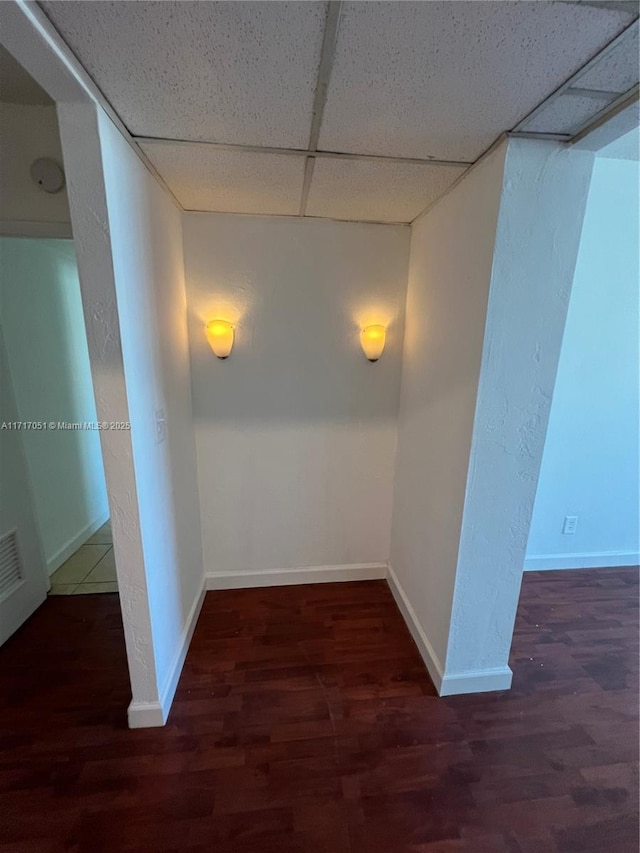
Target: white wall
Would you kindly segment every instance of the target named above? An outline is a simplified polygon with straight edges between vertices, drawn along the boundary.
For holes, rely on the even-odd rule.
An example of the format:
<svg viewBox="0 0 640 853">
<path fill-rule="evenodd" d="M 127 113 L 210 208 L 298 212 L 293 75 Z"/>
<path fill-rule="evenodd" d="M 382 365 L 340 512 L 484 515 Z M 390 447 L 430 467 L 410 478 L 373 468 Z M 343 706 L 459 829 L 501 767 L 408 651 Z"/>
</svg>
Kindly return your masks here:
<svg viewBox="0 0 640 853">
<path fill-rule="evenodd" d="M 639 208 L 640 167 L 637 161 L 597 158 L 595 163 L 575 273 L 529 540 L 526 567 L 531 569 L 633 564 L 638 562 L 639 541 L 638 420 L 638 366 Z M 566 515 L 580 517 L 575 535 L 562 535 L 562 525 Z"/>
<path fill-rule="evenodd" d="M 68 179 L 69 197 L 87 337 L 98 417 L 101 421 L 126 422 L 130 420 L 121 338 L 99 129 L 99 112 L 93 104 L 72 102 L 58 105 L 61 136 Z M 120 601 L 132 695 L 129 711 L 129 725 L 162 725 L 166 716 L 160 704 L 160 688 L 157 677 L 144 558 L 131 431 L 125 430 L 102 430 L 100 434 L 109 502 Z M 53 62 L 45 79 L 65 83 L 66 79 Z"/>
<path fill-rule="evenodd" d="M 485 159 L 413 227 L 391 555 L 392 586 L 440 692 L 446 694 L 508 688 L 512 676 L 507 665 L 529 526 L 592 163 L 591 153 L 569 151 L 553 143 L 512 140 Z"/>
<path fill-rule="evenodd" d="M 190 636 L 188 619 L 176 642 L 175 624 L 183 614 L 190 586 L 202 587 L 202 571 L 196 479 L 192 476 L 195 459 L 192 429 L 180 434 L 183 416 L 190 424 L 190 391 L 182 262 L 173 269 L 173 251 L 181 233 L 172 203 L 111 125 L 91 94 L 95 89 L 74 67 L 74 59 L 38 10 L 31 4 L 0 3 L 4 45 L 56 102 L 60 131 L 97 410 L 100 421 L 132 421 L 132 431 L 113 430 L 100 432 L 111 513 L 126 648 L 133 698 L 128 710 L 130 726 L 160 726 L 165 720 Z M 188 561 L 178 565 L 165 561 L 149 570 L 146 545 L 153 525 L 163 541 L 166 516 L 159 510 L 154 520 L 147 511 L 158 479 L 146 483 L 136 467 L 138 454 L 155 453 L 142 412 L 130 418 L 129 406 L 146 382 L 171 396 L 167 409 L 169 436 L 176 431 L 178 446 L 171 485 L 181 506 L 169 522 L 187 520 L 178 533 L 180 553 L 193 548 L 196 566 Z M 168 347 L 159 366 L 155 353 L 151 365 L 136 362 L 136 335 L 147 325 Z M 154 633 L 160 634 L 159 663 L 171 658 L 170 673 L 157 671 Z M 165 626 L 158 598 L 164 596 L 171 612 Z M 176 307 L 172 328 L 156 324 Z M 144 317 L 124 316 L 132 306 L 146 308 Z M 156 308 L 156 280 L 167 305 Z M 147 295 L 144 305 L 128 292 L 141 290 Z M 116 282 L 115 257 L 125 258 L 126 269 L 119 268 Z M 138 450 L 135 434 L 145 434 L 147 439 Z M 141 517 L 144 513 L 146 530 L 143 544 Z M 176 575 L 182 595 L 174 596 Z M 158 458 L 158 466 L 166 469 L 166 462 Z M 121 318 L 128 335 L 121 334 Z M 169 361 L 170 381 L 164 372 Z M 107 210 L 106 183 L 110 194 Z M 189 615 L 198 616 L 196 605 Z M 163 507 L 163 494 L 156 502 Z"/>
<path fill-rule="evenodd" d="M 499 214 L 465 500 L 445 674 L 447 693 L 509 687 L 511 679 L 508 660 L 519 595 L 525 553 L 551 402 L 591 174 L 593 155 L 554 143 L 525 140 L 509 140 Z"/>
<path fill-rule="evenodd" d="M 133 453 L 157 680 L 163 713 L 169 708 L 188 642 L 188 632 L 201 599 L 203 575 L 189 364 L 181 221 L 178 209 L 140 162 L 109 120 L 102 113 L 99 117 L 100 136 L 127 393 L 132 430 Z M 157 442 L 156 411 L 163 412 L 166 425 L 166 439 Z"/>
<path fill-rule="evenodd" d="M 388 558 L 403 316 L 409 236 L 409 228 L 294 219 L 186 213 L 183 221 L 192 362 L 193 400 L 196 433 L 205 566 L 212 585 L 232 585 L 238 573 L 258 573 L 235 582 L 274 582 L 274 571 L 307 567 L 351 567 L 335 573 L 337 578 L 372 574 L 371 563 L 382 573 Z M 218 361 L 209 348 L 204 333 L 205 322 L 218 316 L 236 325 L 236 344 L 228 361 Z M 387 347 L 380 362 L 368 363 L 359 346 L 359 328 L 370 323 L 388 324 Z M 276 577 L 299 581 L 320 576 L 295 574 Z"/>
<path fill-rule="evenodd" d="M 76 260 L 72 241 L 66 240 L 0 238 L 0 313 L 20 420 L 37 422 L 97 422 Z M 32 485 L 37 520 L 48 570 L 52 572 L 108 518 L 108 505 L 98 431 L 31 430 L 24 433 L 23 439 Z"/>
<path fill-rule="evenodd" d="M 0 103 L 0 233 L 20 234 L 26 223 L 56 223 L 64 225 L 61 234 L 68 231 L 70 218 L 66 189 L 54 194 L 47 194 L 33 182 L 30 175 L 30 166 L 34 160 L 43 157 L 52 158 L 62 165 L 62 155 L 55 106 L 24 105 Z"/>
<path fill-rule="evenodd" d="M 391 567 L 423 630 L 435 668 L 431 675 L 438 681 L 444 672 L 475 408 L 506 146 L 501 147 L 473 170 L 454 189 L 412 227 L 395 487 L 391 557 Z"/>
</svg>

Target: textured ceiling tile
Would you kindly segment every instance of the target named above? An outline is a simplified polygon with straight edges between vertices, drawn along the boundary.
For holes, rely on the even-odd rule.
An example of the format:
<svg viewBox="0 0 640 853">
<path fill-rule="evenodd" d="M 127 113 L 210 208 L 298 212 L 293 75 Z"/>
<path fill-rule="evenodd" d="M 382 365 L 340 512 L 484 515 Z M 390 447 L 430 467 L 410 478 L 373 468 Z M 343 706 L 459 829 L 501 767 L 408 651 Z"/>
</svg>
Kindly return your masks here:
<svg viewBox="0 0 640 853">
<path fill-rule="evenodd" d="M 133 135 L 282 147 L 307 147 L 326 9 L 325 2 L 146 2 L 72 2 L 57 0 L 40 4 Z"/>
<path fill-rule="evenodd" d="M 190 210 L 244 213 L 298 215 L 305 165 L 305 156 L 268 154 L 239 151 L 218 150 L 208 145 L 165 143 L 141 143 L 142 148 L 184 208 Z"/>
<path fill-rule="evenodd" d="M 586 88 L 624 93 L 639 81 L 639 26 L 637 22 L 612 51 L 608 53 L 576 81 L 575 86 Z"/>
<path fill-rule="evenodd" d="M 541 0 L 534 2 L 400 2 L 380 3 L 348 2 L 344 5 L 320 138 L 320 149 L 400 156 L 462 160 L 476 159 L 503 130 L 511 128 L 632 21 L 632 15 L 625 11 Z"/>
<path fill-rule="evenodd" d="M 608 101 L 584 96 L 565 94 L 554 99 L 521 128 L 521 131 L 545 133 L 573 134 L 592 118 L 607 106 Z M 611 100 L 615 99 L 617 95 L 611 95 Z"/>
<path fill-rule="evenodd" d="M 441 166 L 365 160 L 321 157 L 316 159 L 307 207 L 307 215 L 350 220 L 392 222 L 409 222 L 438 197 L 465 171 L 465 167 Z"/>
</svg>

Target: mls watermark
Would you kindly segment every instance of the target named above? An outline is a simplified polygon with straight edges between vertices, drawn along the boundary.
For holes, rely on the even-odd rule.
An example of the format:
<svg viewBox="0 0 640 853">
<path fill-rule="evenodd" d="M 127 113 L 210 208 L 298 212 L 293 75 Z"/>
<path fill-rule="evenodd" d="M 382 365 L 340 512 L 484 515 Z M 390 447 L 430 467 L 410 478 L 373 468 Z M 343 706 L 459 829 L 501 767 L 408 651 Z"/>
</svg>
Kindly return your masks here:
<svg viewBox="0 0 640 853">
<path fill-rule="evenodd" d="M 95 421 L 72 422 L 58 421 L 3 421 L 0 425 L 0 430 L 27 431 L 85 431 L 116 430 L 127 431 L 131 429 L 130 422 L 118 421 L 103 422 Z"/>
</svg>

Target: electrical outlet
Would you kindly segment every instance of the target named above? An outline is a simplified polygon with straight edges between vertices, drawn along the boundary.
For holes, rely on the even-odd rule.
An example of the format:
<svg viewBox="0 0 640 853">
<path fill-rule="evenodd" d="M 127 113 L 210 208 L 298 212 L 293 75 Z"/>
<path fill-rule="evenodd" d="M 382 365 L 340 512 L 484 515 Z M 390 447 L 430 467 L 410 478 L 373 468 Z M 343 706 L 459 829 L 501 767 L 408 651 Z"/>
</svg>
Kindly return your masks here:
<svg viewBox="0 0 640 853">
<path fill-rule="evenodd" d="M 156 444 L 162 443 L 166 437 L 166 422 L 164 409 L 157 409 L 155 412 L 155 422 L 156 440 Z"/>
<path fill-rule="evenodd" d="M 563 528 L 561 533 L 568 535 L 572 535 L 576 533 L 577 526 L 578 522 L 578 516 L 566 516 L 564 520 Z"/>
</svg>

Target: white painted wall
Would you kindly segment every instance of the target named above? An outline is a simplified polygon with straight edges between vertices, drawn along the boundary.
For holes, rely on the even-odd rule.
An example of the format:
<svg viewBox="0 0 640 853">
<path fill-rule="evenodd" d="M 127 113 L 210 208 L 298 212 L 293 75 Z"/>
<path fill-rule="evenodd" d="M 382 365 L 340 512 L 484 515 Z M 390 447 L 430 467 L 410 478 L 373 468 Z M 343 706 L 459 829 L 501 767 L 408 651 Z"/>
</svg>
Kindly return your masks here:
<svg viewBox="0 0 640 853">
<path fill-rule="evenodd" d="M 234 582 L 253 583 L 326 578 L 326 573 L 279 575 L 278 570 L 311 567 L 348 567 L 335 578 L 371 574 L 371 563 L 382 573 L 388 557 L 404 305 L 409 237 L 409 228 L 294 219 L 186 213 L 183 221 L 192 363 L 192 374 L 205 566 L 212 585 L 231 585 L 240 573 L 257 573 Z M 236 344 L 228 361 L 218 361 L 209 348 L 204 335 L 204 322 L 219 316 L 236 324 Z M 388 324 L 387 347 L 381 360 L 373 365 L 366 360 L 359 346 L 359 328 L 370 323 Z"/>
<path fill-rule="evenodd" d="M 549 142 L 509 140 L 497 230 L 459 550 L 445 674 L 445 693 L 509 687 L 511 678 L 508 662 L 525 554 L 551 402 L 591 174 L 593 155 Z"/>
<path fill-rule="evenodd" d="M 97 422 L 93 391 L 79 282 L 73 243 L 68 240 L 0 238 L 0 314 L 20 419 L 33 422 Z M 47 429 L 25 431 L 23 441 L 32 484 L 35 509 L 48 571 L 52 574 L 108 517 L 108 505 L 98 431 L 64 431 Z"/>
<path fill-rule="evenodd" d="M 138 477 L 136 435 L 148 429 L 143 417 L 130 417 L 129 404 L 147 381 L 155 388 L 158 383 L 173 398 L 167 408 L 170 435 L 181 427 L 181 415 L 189 419 L 191 405 L 180 405 L 190 393 L 183 277 L 165 266 L 172 261 L 176 234 L 173 205 L 128 147 L 124 151 L 117 143 L 124 144 L 91 93 L 97 91 L 75 67 L 75 61 L 39 9 L 32 4 L 0 3 L 3 43 L 50 97 L 56 101 L 94 387 L 98 417 L 104 421 L 132 421 L 132 431 L 111 430 L 100 433 L 111 514 L 123 622 L 132 693 L 129 715 L 130 726 L 160 726 L 166 718 L 197 613 L 198 596 L 173 651 L 167 652 L 166 643 L 175 641 L 175 613 L 183 608 L 191 581 L 196 577 L 201 587 L 202 565 L 172 564 L 167 576 L 148 568 L 146 540 L 143 544 L 141 517 L 145 513 L 145 538 L 149 538 L 149 493 L 157 484 Z M 182 466 L 171 483 L 176 497 L 182 508 L 172 516 L 172 523 L 186 512 L 191 529 L 182 526 L 177 538 L 201 554 L 196 482 L 190 462 L 194 459 L 192 430 L 177 438 L 180 450 L 175 461 Z M 172 365 L 170 382 L 154 356 L 149 376 L 143 374 L 148 363 L 137 364 L 135 334 L 176 308 L 181 310 L 171 318 L 176 327 L 158 326 L 153 332 L 166 337 L 168 353 L 162 355 Z M 121 315 L 141 303 L 126 298 L 129 288 L 142 289 L 147 295 L 144 318 L 124 317 L 129 339 L 121 334 Z M 159 662 L 171 657 L 170 673 L 157 671 L 154 631 L 163 633 Z M 164 595 L 173 611 L 165 627 L 157 600 Z M 155 311 L 155 287 L 157 278 L 167 306 Z M 125 257 L 129 266 L 115 278 L 114 256 Z M 153 522 L 162 539 L 165 518 L 160 511 Z M 184 595 L 172 597 L 177 572 Z M 140 236 L 142 243 L 130 240 L 130 233 Z M 143 440 L 140 453 L 151 453 Z M 157 504 L 162 506 L 164 495 L 158 495 Z M 107 182 L 111 193 L 107 209 Z M 127 234 L 127 224 L 135 225 Z M 150 610 L 154 610 L 154 630 Z"/>
<path fill-rule="evenodd" d="M 391 568 L 424 633 L 423 644 L 434 661 L 430 672 L 438 683 L 444 672 L 477 392 L 506 144 L 475 168 L 454 189 L 412 227 L 394 503 L 391 555 Z"/>
<path fill-rule="evenodd" d="M 88 344 L 98 417 L 103 421 L 126 422 L 130 420 L 120 329 L 99 130 L 98 110 L 91 103 L 59 103 L 58 111 L 68 182 L 69 196 Z M 160 704 L 160 690 L 156 670 L 142 538 L 131 432 L 126 430 L 103 430 L 100 434 L 109 502 L 119 593 L 132 695 L 129 711 L 130 726 L 161 725 L 167 717 Z M 46 79 L 64 85 L 67 81 L 54 61 L 47 70 Z"/>
<path fill-rule="evenodd" d="M 33 182 L 30 175 L 30 166 L 34 160 L 43 157 L 53 158 L 62 165 L 62 155 L 55 106 L 25 105 L 0 103 L 0 233 L 20 234 L 26 224 L 41 223 L 58 223 L 66 226 L 60 233 L 68 231 L 70 217 L 66 189 L 54 195 L 46 193 Z"/>
<path fill-rule="evenodd" d="M 553 143 L 512 140 L 479 164 L 413 228 L 412 236 L 391 558 L 391 584 L 441 694 L 508 688 L 511 678 L 508 660 L 528 532 L 592 164 L 592 154 L 567 150 Z"/>
<path fill-rule="evenodd" d="M 99 126 L 111 242 L 129 410 L 132 428 L 133 453 L 156 670 L 163 712 L 168 711 L 188 640 L 187 635 L 201 599 L 203 579 L 202 553 L 192 412 L 181 221 L 180 212 L 106 117 L 100 113 Z M 163 411 L 167 429 L 165 441 L 157 442 L 155 412 Z"/>
<path fill-rule="evenodd" d="M 597 158 L 595 162 L 559 364 L 527 552 L 526 567 L 532 569 L 634 564 L 638 562 L 639 537 L 638 441 L 639 377 L 638 329 L 640 168 L 638 161 Z M 575 535 L 562 535 L 562 525 L 566 515 L 580 517 Z"/>
</svg>

